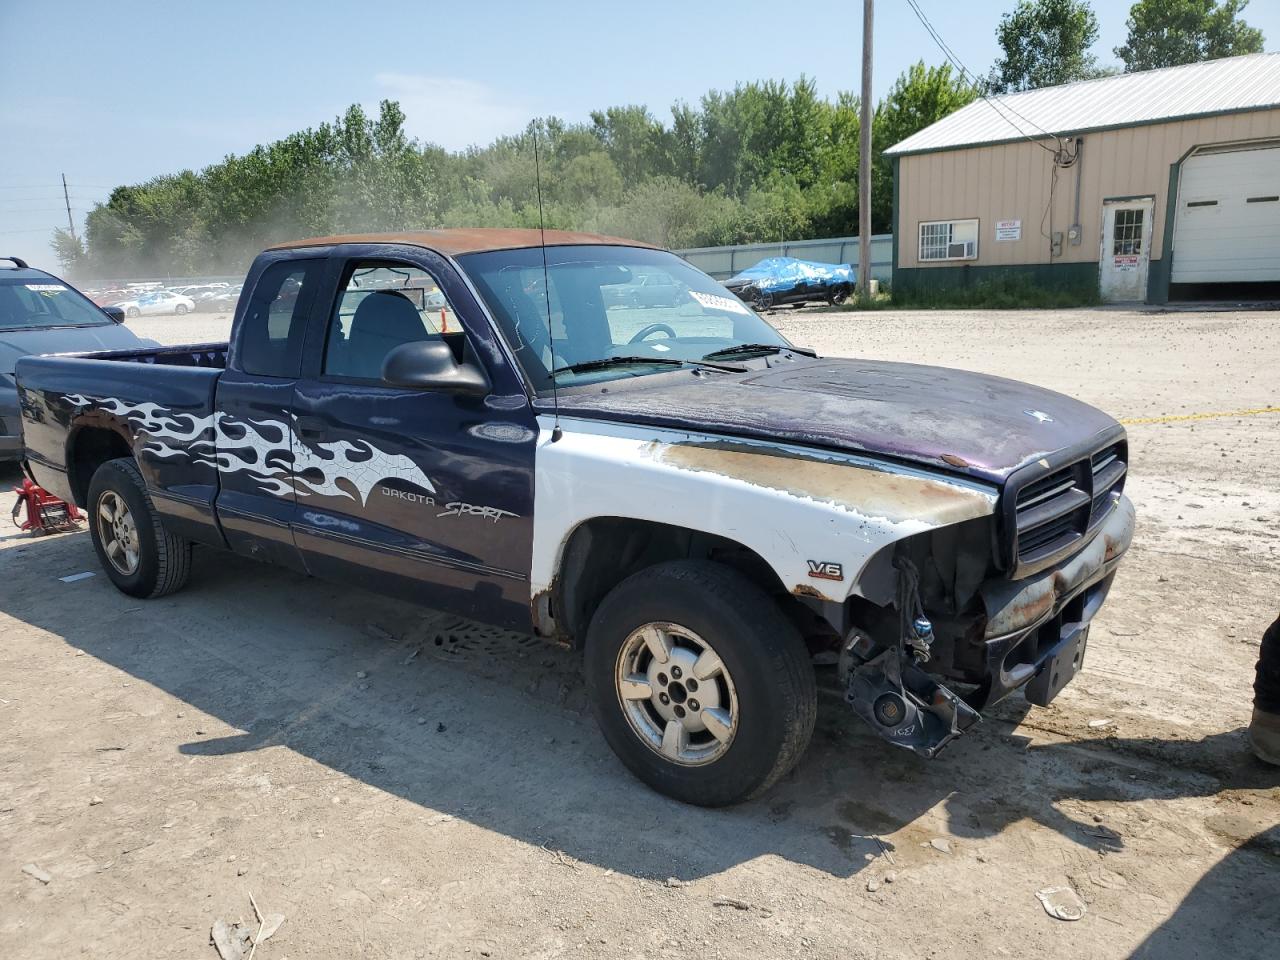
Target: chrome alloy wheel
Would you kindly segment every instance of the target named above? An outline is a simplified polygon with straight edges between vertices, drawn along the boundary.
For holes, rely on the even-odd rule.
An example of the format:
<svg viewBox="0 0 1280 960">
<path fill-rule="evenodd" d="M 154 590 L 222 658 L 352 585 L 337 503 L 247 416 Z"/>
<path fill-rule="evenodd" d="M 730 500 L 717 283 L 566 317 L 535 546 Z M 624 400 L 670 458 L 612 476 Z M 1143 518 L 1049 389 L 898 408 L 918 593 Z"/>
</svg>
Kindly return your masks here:
<svg viewBox="0 0 1280 960">
<path fill-rule="evenodd" d="M 636 629 L 622 645 L 615 668 L 615 684 L 619 701 L 634 732 L 652 749 L 668 760 L 681 765 L 695 766 L 713 762 L 723 755 L 733 741 L 739 721 L 739 707 L 732 679 L 713 647 L 691 630 L 670 622 L 651 622 Z"/>
<path fill-rule="evenodd" d="M 97 508 L 97 524 L 99 537 L 109 561 L 118 572 L 125 575 L 132 575 L 138 569 L 140 541 L 136 523 L 124 499 L 115 492 L 108 489 L 100 497 Z"/>
</svg>

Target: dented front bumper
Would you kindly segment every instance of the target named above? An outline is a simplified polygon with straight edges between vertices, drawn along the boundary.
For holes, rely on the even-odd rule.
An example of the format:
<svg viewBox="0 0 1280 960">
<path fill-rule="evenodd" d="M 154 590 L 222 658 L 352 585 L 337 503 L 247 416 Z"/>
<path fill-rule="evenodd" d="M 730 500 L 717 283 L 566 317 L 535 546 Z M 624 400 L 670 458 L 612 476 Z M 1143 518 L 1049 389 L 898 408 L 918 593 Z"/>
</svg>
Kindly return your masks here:
<svg viewBox="0 0 1280 960">
<path fill-rule="evenodd" d="M 882 738 L 929 758 L 981 719 L 979 711 L 1022 688 L 1030 702 L 1046 706 L 1082 667 L 1090 623 L 1108 594 L 1117 565 L 1132 541 L 1135 517 L 1131 503 L 1122 495 L 1088 544 L 1056 566 L 1021 580 L 992 580 L 979 589 L 985 612 L 983 635 L 963 652 L 964 667 L 957 671 L 971 688 L 963 697 L 944 686 L 931 671 L 931 662 L 919 663 L 906 642 L 872 656 L 871 638 L 857 632 L 841 656 L 841 673 L 846 683 L 845 699 Z M 904 596 L 918 596 L 915 584 L 907 583 Z"/>
<path fill-rule="evenodd" d="M 1128 499 L 1120 495 L 1108 518 L 1086 546 L 1058 565 L 1026 579 L 1014 581 L 990 581 L 980 589 L 987 620 L 983 639 L 984 679 L 977 691 L 967 699 L 979 710 L 1025 686 L 1029 701 L 1045 706 L 1073 676 L 1083 656 L 1089 625 L 1108 594 L 1118 564 L 1132 542 L 1136 512 Z"/>
</svg>

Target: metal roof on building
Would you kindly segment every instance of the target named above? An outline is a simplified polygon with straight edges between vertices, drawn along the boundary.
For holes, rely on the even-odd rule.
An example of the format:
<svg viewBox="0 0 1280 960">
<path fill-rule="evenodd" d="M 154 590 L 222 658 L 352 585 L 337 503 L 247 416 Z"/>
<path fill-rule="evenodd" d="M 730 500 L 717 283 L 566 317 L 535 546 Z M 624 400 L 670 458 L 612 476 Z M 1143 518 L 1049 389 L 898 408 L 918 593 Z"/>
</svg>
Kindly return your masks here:
<svg viewBox="0 0 1280 960">
<path fill-rule="evenodd" d="M 889 155 L 927 152 L 1082 132 L 1280 106 L 1280 53 L 1261 53 L 1084 81 L 977 100 L 884 151 Z"/>
</svg>

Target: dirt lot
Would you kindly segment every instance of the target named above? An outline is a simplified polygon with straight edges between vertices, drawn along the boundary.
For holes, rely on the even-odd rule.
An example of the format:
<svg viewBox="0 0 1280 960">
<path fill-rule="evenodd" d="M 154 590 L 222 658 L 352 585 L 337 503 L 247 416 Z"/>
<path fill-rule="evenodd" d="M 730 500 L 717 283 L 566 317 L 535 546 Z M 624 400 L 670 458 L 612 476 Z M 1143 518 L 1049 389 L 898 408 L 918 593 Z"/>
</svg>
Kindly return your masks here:
<svg viewBox="0 0 1280 960">
<path fill-rule="evenodd" d="M 1258 636 L 1280 607 L 1280 414 L 1256 414 L 1133 424 L 1130 492 L 1139 512 L 1138 538 L 1094 629 L 1084 673 L 1048 710 L 1006 705 L 930 764 L 877 741 L 832 697 L 825 698 L 814 743 L 798 770 L 759 802 L 722 812 L 688 808 L 648 792 L 615 762 L 587 713 L 573 656 L 524 637 L 490 634 L 404 605 L 207 551 L 199 553 L 191 587 L 170 599 L 141 603 L 117 593 L 102 575 L 67 584 L 57 578 L 98 568 L 86 533 L 0 542 L 0 957 L 212 957 L 211 922 L 253 918 L 249 898 L 288 919 L 257 957 L 880 957 L 1275 957 L 1280 926 L 1280 773 L 1249 758 L 1243 736 Z M 775 318 L 794 340 L 826 352 L 938 363 L 1022 378 L 1078 395 L 1125 419 L 1240 411 L 1280 403 L 1280 313 L 1089 311 L 997 313 L 778 313 Z M 173 342 L 225 336 L 226 317 L 134 321 L 140 333 Z M 1070 884 L 1089 905 L 1079 923 L 1049 918 L 1035 891 Z M 48 872 L 48 884 L 20 871 L 29 862 Z"/>
</svg>

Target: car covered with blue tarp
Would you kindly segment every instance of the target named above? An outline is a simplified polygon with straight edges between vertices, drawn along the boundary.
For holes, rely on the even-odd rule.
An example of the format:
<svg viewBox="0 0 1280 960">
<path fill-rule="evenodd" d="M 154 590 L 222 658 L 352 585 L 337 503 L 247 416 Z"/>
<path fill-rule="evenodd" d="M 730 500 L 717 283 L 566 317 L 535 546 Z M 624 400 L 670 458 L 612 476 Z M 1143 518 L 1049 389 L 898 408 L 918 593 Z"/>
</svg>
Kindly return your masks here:
<svg viewBox="0 0 1280 960">
<path fill-rule="evenodd" d="M 763 309 L 787 303 L 799 303 L 816 300 L 838 304 L 850 295 L 856 283 L 856 271 L 849 265 L 814 262 L 788 257 L 771 257 L 761 261 L 724 282 L 724 286 L 741 299 Z"/>
</svg>

